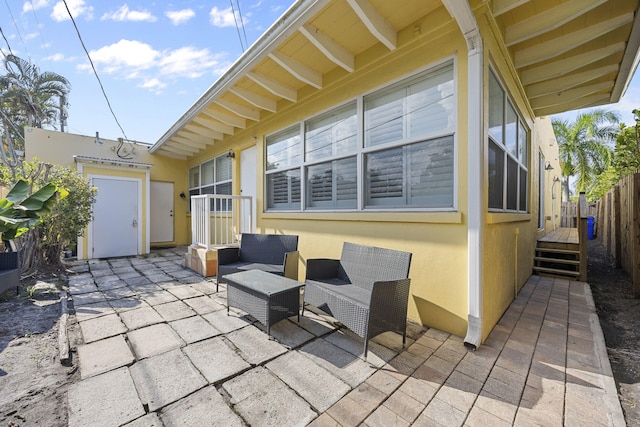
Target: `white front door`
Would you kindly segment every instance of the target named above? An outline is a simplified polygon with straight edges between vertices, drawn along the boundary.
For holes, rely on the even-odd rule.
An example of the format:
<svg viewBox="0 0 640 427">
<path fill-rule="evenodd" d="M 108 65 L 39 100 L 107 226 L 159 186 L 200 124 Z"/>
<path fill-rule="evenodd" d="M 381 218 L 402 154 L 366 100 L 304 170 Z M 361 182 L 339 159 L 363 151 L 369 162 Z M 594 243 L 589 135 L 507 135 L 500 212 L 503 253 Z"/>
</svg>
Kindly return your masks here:
<svg viewBox="0 0 640 427">
<path fill-rule="evenodd" d="M 257 206 L 256 197 L 257 163 L 256 156 L 257 148 L 254 146 L 242 151 L 240 155 L 240 183 L 241 189 L 240 191 L 242 196 L 252 196 L 252 202 L 251 223 L 247 222 L 242 224 L 244 232 L 255 232 L 256 226 L 256 204 Z"/>
<path fill-rule="evenodd" d="M 92 235 L 90 241 L 92 248 L 89 252 L 92 258 L 101 258 L 134 255 L 138 254 L 140 218 L 139 206 L 140 194 L 140 184 L 139 180 L 120 178 L 97 178 L 92 179 L 93 184 L 98 190 L 93 210 L 93 219 L 91 227 Z"/>
<path fill-rule="evenodd" d="M 150 243 L 163 242 L 174 242 L 174 184 L 169 182 L 164 182 L 150 181 Z"/>
</svg>

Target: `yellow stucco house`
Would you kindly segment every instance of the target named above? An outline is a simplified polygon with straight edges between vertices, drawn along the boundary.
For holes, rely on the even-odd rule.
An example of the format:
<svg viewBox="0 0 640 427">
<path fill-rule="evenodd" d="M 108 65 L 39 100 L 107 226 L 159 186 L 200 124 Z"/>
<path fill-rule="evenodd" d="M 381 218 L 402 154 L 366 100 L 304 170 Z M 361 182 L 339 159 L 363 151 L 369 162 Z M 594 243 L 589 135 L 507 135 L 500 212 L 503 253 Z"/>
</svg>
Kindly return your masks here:
<svg viewBox="0 0 640 427">
<path fill-rule="evenodd" d="M 412 252 L 410 319 L 459 335 L 473 347 L 481 344 L 532 272 L 536 240 L 557 225 L 559 186 L 553 186 L 559 172 L 557 147 L 548 115 L 574 109 L 616 102 L 621 98 L 637 65 L 640 39 L 639 0 L 404 0 L 299 0 L 150 147 L 107 140 L 27 129 L 27 156 L 74 166 L 114 197 L 135 192 L 136 210 L 124 219 L 137 239 L 135 253 L 146 253 L 153 244 L 190 244 L 191 230 L 188 196 L 213 193 L 248 196 L 253 202 L 256 232 L 299 235 L 300 279 L 304 278 L 306 258 L 339 256 L 344 240 Z M 99 237 L 99 228 L 88 232 L 79 245 L 79 256 L 97 258 L 95 243 Z M 166 227 L 153 224 L 171 224 L 171 235 L 163 234 Z"/>
</svg>

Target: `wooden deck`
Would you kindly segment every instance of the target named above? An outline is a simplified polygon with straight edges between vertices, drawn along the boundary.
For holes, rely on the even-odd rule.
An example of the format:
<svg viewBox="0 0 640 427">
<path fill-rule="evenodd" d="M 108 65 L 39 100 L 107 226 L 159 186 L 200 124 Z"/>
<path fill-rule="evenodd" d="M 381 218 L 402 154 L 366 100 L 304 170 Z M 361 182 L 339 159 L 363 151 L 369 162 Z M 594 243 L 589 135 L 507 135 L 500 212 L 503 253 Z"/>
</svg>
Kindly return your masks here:
<svg viewBox="0 0 640 427">
<path fill-rule="evenodd" d="M 540 242 L 552 243 L 571 244 L 579 245 L 579 236 L 577 228 L 559 228 L 548 233 L 543 237 L 537 240 Z"/>
</svg>

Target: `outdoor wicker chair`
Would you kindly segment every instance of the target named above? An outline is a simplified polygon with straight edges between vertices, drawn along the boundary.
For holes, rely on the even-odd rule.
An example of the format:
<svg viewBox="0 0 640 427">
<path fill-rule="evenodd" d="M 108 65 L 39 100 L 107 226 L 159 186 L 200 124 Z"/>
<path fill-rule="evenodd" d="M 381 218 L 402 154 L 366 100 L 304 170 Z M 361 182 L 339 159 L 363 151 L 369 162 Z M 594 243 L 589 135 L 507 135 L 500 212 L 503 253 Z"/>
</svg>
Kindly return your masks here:
<svg viewBox="0 0 640 427">
<path fill-rule="evenodd" d="M 406 343 L 406 332 L 407 312 L 410 282 L 408 277 L 412 253 L 344 242 L 340 260 L 330 259 L 308 259 L 304 295 L 304 301 L 331 315 L 355 333 L 364 339 L 364 356 L 366 360 L 368 348 L 368 340 L 384 332 L 393 331 L 403 334 L 403 348 Z"/>
<path fill-rule="evenodd" d="M 218 291 L 218 283 L 224 280 L 225 275 L 248 270 L 256 269 L 283 276 L 297 280 L 298 270 L 298 235 L 258 234 L 242 233 L 240 247 L 222 248 L 217 250 L 217 279 L 216 291 Z"/>
<path fill-rule="evenodd" d="M 19 293 L 20 273 L 21 274 L 19 252 L 0 252 L 0 294 L 15 286 L 16 290 L 16 293 Z"/>
</svg>

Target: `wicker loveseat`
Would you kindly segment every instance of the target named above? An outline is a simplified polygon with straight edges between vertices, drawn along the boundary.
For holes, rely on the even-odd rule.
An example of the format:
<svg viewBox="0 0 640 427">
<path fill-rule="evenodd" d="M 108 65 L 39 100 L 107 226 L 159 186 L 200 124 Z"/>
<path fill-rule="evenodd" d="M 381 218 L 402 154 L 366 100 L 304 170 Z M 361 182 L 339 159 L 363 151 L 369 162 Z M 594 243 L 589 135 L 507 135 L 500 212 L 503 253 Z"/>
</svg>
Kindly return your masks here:
<svg viewBox="0 0 640 427">
<path fill-rule="evenodd" d="M 0 252 L 0 294 L 15 286 L 17 294 L 19 292 L 20 274 L 21 272 L 19 254 L 18 252 Z"/>
<path fill-rule="evenodd" d="M 330 259 L 308 259 L 304 296 L 304 301 L 322 310 L 335 318 L 355 333 L 364 339 L 364 358 L 367 358 L 368 340 L 384 332 L 393 331 L 403 334 L 403 348 L 406 342 L 406 325 L 410 280 L 408 276 L 412 254 L 405 252 L 344 242 L 340 260 Z"/>
<path fill-rule="evenodd" d="M 256 269 L 276 274 L 297 280 L 298 272 L 298 235 L 259 234 L 242 233 L 240 247 L 222 248 L 217 250 L 217 283 L 224 282 L 225 275 L 243 271 Z"/>
</svg>

